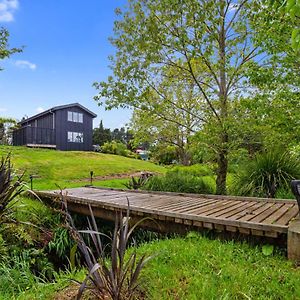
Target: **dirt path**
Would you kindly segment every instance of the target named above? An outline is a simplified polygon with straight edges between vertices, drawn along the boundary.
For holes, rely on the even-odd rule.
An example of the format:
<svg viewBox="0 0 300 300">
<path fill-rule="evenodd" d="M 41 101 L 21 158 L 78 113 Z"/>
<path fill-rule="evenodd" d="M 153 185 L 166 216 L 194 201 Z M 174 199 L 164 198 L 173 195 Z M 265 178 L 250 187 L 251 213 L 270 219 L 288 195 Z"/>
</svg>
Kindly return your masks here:
<svg viewBox="0 0 300 300">
<path fill-rule="evenodd" d="M 93 176 L 93 181 L 98 181 L 114 179 L 124 179 L 128 178 L 128 179 L 132 177 L 138 177 L 140 176 L 142 172 L 136 172 L 134 173 L 128 173 L 116 174 L 101 176 Z M 84 178 L 80 179 L 74 180 L 74 182 L 90 182 L 90 178 Z"/>
</svg>

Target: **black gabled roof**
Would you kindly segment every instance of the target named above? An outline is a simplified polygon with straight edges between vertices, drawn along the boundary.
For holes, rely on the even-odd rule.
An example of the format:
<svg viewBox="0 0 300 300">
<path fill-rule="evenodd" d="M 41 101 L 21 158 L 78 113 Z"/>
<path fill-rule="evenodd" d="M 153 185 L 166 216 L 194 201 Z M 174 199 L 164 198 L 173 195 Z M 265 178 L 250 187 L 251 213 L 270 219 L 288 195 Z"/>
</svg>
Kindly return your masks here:
<svg viewBox="0 0 300 300">
<path fill-rule="evenodd" d="M 35 119 L 42 116 L 55 111 L 58 110 L 68 108 L 75 107 L 75 106 L 80 108 L 89 114 L 94 118 L 98 116 L 97 115 L 85 107 L 78 103 L 73 103 L 69 104 L 58 106 L 53 107 L 40 113 L 26 119 L 18 123 L 21 124 L 22 124 Z"/>
</svg>

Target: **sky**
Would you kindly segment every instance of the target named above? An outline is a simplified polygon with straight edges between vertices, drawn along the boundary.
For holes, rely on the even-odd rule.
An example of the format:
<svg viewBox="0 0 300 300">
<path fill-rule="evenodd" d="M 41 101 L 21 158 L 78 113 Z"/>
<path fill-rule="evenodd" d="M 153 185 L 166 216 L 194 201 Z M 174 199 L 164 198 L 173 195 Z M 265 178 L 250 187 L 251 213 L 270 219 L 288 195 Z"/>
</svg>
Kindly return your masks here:
<svg viewBox="0 0 300 300">
<path fill-rule="evenodd" d="M 0 65 L 4 70 L 0 72 L 0 116 L 11 117 L 19 120 L 24 116 L 31 116 L 54 106 L 77 102 L 99 115 L 94 121 L 94 127 L 99 125 L 101 118 L 105 128 L 119 128 L 129 122 L 132 111 L 121 109 L 115 109 L 107 112 L 103 106 L 99 107 L 92 97 L 97 94 L 97 90 L 92 86 L 93 82 L 105 80 L 110 73 L 108 56 L 114 54 L 114 49 L 108 40 L 113 34 L 113 23 L 116 18 L 114 11 L 116 7 L 123 7 L 127 0 L 0 0 L 0 26 L 8 29 L 10 34 L 9 43 L 11 47 L 24 47 L 22 53 L 12 55 L 9 59 L 1 60 Z"/>
</svg>

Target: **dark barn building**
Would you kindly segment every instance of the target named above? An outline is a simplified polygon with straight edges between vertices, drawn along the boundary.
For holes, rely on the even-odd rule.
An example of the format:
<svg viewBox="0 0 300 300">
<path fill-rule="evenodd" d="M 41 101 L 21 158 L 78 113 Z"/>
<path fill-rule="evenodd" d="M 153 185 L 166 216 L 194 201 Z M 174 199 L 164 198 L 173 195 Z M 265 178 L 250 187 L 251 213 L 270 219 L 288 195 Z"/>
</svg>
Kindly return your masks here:
<svg viewBox="0 0 300 300">
<path fill-rule="evenodd" d="M 59 150 L 74 150 L 87 151 L 92 150 L 92 141 L 93 119 L 97 115 L 78 103 L 71 104 L 54 107 L 36 115 L 23 120 L 18 124 L 22 127 L 13 132 L 13 146 L 25 145 L 29 147 L 40 147 L 53 148 Z"/>
</svg>

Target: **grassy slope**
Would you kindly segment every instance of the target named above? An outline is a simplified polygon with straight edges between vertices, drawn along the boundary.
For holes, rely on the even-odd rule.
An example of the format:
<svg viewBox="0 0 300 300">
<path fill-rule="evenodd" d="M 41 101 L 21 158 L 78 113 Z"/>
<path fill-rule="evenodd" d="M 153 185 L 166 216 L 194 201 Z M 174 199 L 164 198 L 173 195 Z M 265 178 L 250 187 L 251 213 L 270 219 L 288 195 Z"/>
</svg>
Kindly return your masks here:
<svg viewBox="0 0 300 300">
<path fill-rule="evenodd" d="M 145 161 L 139 160 L 113 155 L 90 152 L 74 152 L 72 151 L 66 152 L 42 149 L 31 149 L 24 147 L 16 147 L 0 146 L 0 155 L 12 152 L 12 161 L 18 173 L 26 172 L 26 180 L 29 174 L 33 174 L 39 177 L 34 179 L 34 189 L 51 189 L 56 188 L 56 184 L 62 187 L 69 187 L 82 186 L 89 183 L 88 181 L 80 181 L 80 180 L 89 178 L 90 171 L 94 170 L 94 176 L 102 176 L 118 174 L 128 174 L 141 171 L 148 171 L 164 173 L 164 168 Z M 118 188 L 118 180 L 114 180 L 111 184 Z M 100 185 L 99 181 L 95 180 L 94 185 Z"/>
<path fill-rule="evenodd" d="M 154 256 L 146 265 L 141 274 L 141 284 L 147 295 L 146 299 L 173 300 L 183 299 L 188 300 L 226 300 L 240 300 L 244 299 L 267 300 L 276 300 L 283 299 L 296 300 L 300 299 L 300 269 L 295 266 L 283 256 L 278 253 L 267 257 L 263 255 L 260 247 L 252 247 L 244 243 L 219 241 L 202 237 L 195 233 L 190 233 L 184 238 L 176 238 L 150 242 L 143 245 L 138 248 L 139 255 Z M 80 273 L 59 277 L 56 284 L 40 284 L 16 297 L 19 300 L 52 299 L 57 296 L 57 292 L 62 293 L 61 289 L 69 285 L 65 278 L 76 278 L 82 280 L 84 272 L 82 269 Z M 72 299 L 67 297 L 63 299 Z"/>
<path fill-rule="evenodd" d="M 139 247 L 139 253 L 158 254 L 146 265 L 143 275 L 149 295 L 149 299 L 193 299 L 197 300 L 204 299 L 300 299 L 300 269 L 293 267 L 292 263 L 279 254 L 267 257 L 262 254 L 261 248 L 254 248 L 246 244 L 231 242 L 222 242 L 218 240 L 210 240 L 192 233 L 190 238 L 180 238 L 155 242 Z"/>
</svg>

